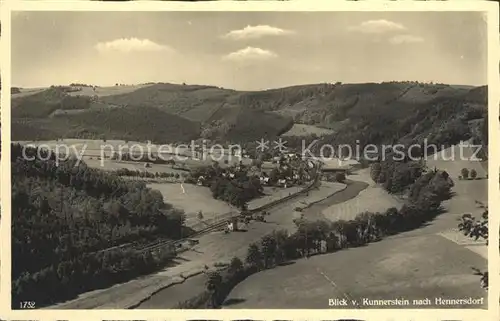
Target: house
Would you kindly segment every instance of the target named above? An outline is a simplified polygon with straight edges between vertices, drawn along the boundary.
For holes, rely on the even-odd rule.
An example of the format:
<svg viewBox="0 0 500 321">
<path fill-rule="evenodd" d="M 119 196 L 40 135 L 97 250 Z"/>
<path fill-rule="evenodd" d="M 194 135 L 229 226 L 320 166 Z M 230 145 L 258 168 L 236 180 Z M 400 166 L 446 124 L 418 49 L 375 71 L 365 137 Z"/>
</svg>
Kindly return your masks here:
<svg viewBox="0 0 500 321">
<path fill-rule="evenodd" d="M 239 158 L 244 157 L 244 155 L 247 155 L 246 150 L 245 150 L 238 149 L 234 151 L 234 156 L 238 157 Z"/>
<path fill-rule="evenodd" d="M 287 185 L 287 180 L 285 179 L 279 179 L 278 181 L 278 185 L 283 187 L 286 188 L 287 188 L 288 184 Z"/>
<path fill-rule="evenodd" d="M 202 186 L 204 181 L 205 181 L 204 175 L 203 177 L 202 175 L 198 177 L 197 184 L 198 186 Z"/>
</svg>

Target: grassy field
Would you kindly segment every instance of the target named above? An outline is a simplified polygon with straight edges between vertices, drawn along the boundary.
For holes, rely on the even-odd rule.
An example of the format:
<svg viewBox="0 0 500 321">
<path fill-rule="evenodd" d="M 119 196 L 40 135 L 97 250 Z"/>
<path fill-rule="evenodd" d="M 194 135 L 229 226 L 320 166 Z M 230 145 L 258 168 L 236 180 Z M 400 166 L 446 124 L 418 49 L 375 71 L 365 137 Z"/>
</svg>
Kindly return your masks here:
<svg viewBox="0 0 500 321">
<path fill-rule="evenodd" d="M 151 173 L 172 173 L 180 175 L 187 172 L 181 169 L 173 168 L 169 165 L 155 164 L 151 164 L 151 167 L 147 168 L 144 168 L 144 163 L 137 162 L 123 161 L 115 161 L 107 159 L 101 160 L 96 157 L 91 157 L 87 156 L 83 158 L 84 162 L 90 167 L 96 168 L 108 171 L 112 171 L 125 168 L 129 170 L 138 170 L 142 172 L 145 171 Z"/>
<path fill-rule="evenodd" d="M 281 135 L 284 136 L 307 136 L 313 134 L 320 136 L 333 133 L 333 131 L 329 129 L 318 127 L 313 125 L 299 124 L 294 124 L 292 128 L 288 131 L 285 133 Z"/>
<path fill-rule="evenodd" d="M 105 154 L 110 155 L 111 151 L 125 151 L 129 150 L 137 152 L 143 151 L 148 152 L 148 143 L 146 142 L 129 141 L 121 140 L 110 140 L 102 141 L 104 140 L 81 139 L 63 139 L 58 141 L 54 140 L 46 141 L 20 141 L 17 143 L 26 144 L 44 145 L 53 149 L 57 146 L 63 145 L 71 148 L 75 147 L 78 152 L 84 151 L 84 155 L 99 155 L 101 150 L 103 150 Z M 162 150 L 169 150 L 169 148 L 173 151 L 178 151 L 179 154 L 185 156 L 192 156 L 191 149 L 179 147 L 177 148 L 170 145 L 165 145 Z M 152 153 L 158 151 L 159 146 L 151 144 L 149 149 Z"/>
<path fill-rule="evenodd" d="M 474 154 L 477 148 L 465 146 L 461 148 L 459 144 L 443 150 L 434 155 L 427 156 L 427 165 L 430 169 L 435 168 L 446 170 L 454 181 L 458 181 L 458 177 L 461 173 L 462 168 L 466 168 L 470 171 L 472 169 L 476 169 L 479 178 L 485 178 L 487 173 L 487 166 L 484 161 L 474 160 Z"/>
<path fill-rule="evenodd" d="M 77 91 L 69 93 L 69 94 L 74 96 L 78 95 L 91 96 L 97 96 L 99 97 L 116 95 L 125 94 L 133 92 L 136 90 L 150 86 L 151 85 L 147 85 L 142 84 L 140 85 L 131 85 L 117 86 L 97 87 L 95 91 L 90 87 L 81 87 L 82 89 L 81 91 Z"/>
<path fill-rule="evenodd" d="M 365 247 L 351 249 L 332 254 L 322 255 L 300 260 L 290 265 L 265 271 L 251 276 L 235 287 L 225 302 L 239 302 L 225 308 L 328 308 L 328 298 L 343 298 L 346 294 L 359 302 L 362 298 L 379 299 L 393 299 L 397 298 L 418 299 L 427 297 L 434 301 L 434 297 L 451 298 L 480 298 L 486 294 L 479 286 L 477 277 L 471 273 L 470 262 L 485 266 L 485 262 L 475 254 L 441 237 L 434 236 L 408 238 L 398 237 L 371 244 Z M 436 305 L 413 307 L 415 308 L 436 307 Z M 461 308 L 476 308 L 479 306 L 462 306 Z M 346 308 L 356 308 L 351 305 Z"/>
<path fill-rule="evenodd" d="M 21 88 L 19 93 L 11 94 L 11 98 L 13 99 L 17 98 L 24 97 L 41 92 L 47 89 L 48 88 Z"/>
<path fill-rule="evenodd" d="M 235 208 L 222 201 L 214 199 L 211 194 L 210 188 L 189 184 L 176 184 L 164 184 L 152 183 L 147 186 L 161 192 L 166 203 L 170 203 L 175 207 L 184 210 L 186 214 L 186 225 L 191 227 L 201 222 L 197 217 L 200 210 L 203 214 L 203 220 L 208 220 L 215 219 L 223 214 L 237 210 Z"/>
<path fill-rule="evenodd" d="M 402 202 L 397 201 L 396 199 L 389 195 L 380 187 L 368 187 L 365 190 L 361 191 L 357 197 L 342 203 L 334 205 L 322 211 L 322 213 L 328 220 L 334 221 L 342 219 L 345 220 L 350 220 L 355 218 L 360 213 L 368 211 L 373 212 L 383 212 L 392 207 L 400 208 L 402 206 Z"/>
<path fill-rule="evenodd" d="M 389 194 L 380 187 L 374 184 L 370 177 L 369 169 L 363 169 L 350 176 L 349 179 L 366 183 L 368 186 L 355 197 L 344 202 L 330 206 L 321 212 L 324 217 L 332 221 L 343 219 L 346 220 L 354 219 L 358 214 L 366 211 L 375 212 L 382 212 L 392 207 L 400 208 L 402 206 L 402 202 Z"/>
<path fill-rule="evenodd" d="M 176 157 L 172 155 L 163 155 L 164 159 L 173 159 L 179 165 L 185 166 L 186 169 L 191 169 L 203 166 L 211 165 L 213 162 L 211 155 L 207 155 L 204 159 L 196 159 L 192 158 L 193 154 L 191 148 L 179 147 L 175 147 L 171 145 L 149 145 L 145 142 L 140 142 L 120 140 L 101 140 L 79 139 L 65 139 L 58 141 L 54 140 L 46 141 L 17 141 L 17 143 L 24 144 L 32 144 L 45 147 L 54 150 L 59 146 L 64 146 L 68 147 L 70 152 L 79 154 L 85 156 L 84 161 L 89 162 L 89 166 L 100 167 L 100 161 L 96 158 L 102 155 L 108 157 L 114 152 L 125 151 L 129 150 L 137 153 L 143 151 L 145 155 L 150 150 L 153 154 L 159 150 L 164 151 L 170 151 L 178 153 L 181 157 Z M 109 160 L 105 160 L 103 170 L 113 170 L 121 168 L 140 168 L 144 169 L 143 162 L 133 166 Z M 219 165 L 223 167 L 239 163 L 240 159 L 234 156 L 214 154 L 213 159 L 218 160 Z M 146 171 L 153 172 L 180 172 L 170 168 L 170 165 L 160 165 L 154 164 Z M 251 164 L 252 159 L 242 158 L 243 164 L 247 165 Z M 59 147 L 59 151 L 65 151 L 65 148 Z M 228 164 L 224 164 L 227 159 Z M 94 158 L 91 161 L 90 157 Z"/>
<path fill-rule="evenodd" d="M 86 96 L 96 96 L 100 97 L 107 96 L 117 95 L 130 93 L 136 90 L 150 86 L 151 85 L 127 85 L 123 86 L 117 86 L 97 87 L 95 91 L 90 87 L 79 87 L 83 90 L 67 93 L 70 95 L 75 96 L 79 95 Z M 20 88 L 21 93 L 12 94 L 11 96 L 13 99 L 27 96 L 41 92 L 50 88 L 46 87 L 43 87 L 41 88 Z"/>
</svg>

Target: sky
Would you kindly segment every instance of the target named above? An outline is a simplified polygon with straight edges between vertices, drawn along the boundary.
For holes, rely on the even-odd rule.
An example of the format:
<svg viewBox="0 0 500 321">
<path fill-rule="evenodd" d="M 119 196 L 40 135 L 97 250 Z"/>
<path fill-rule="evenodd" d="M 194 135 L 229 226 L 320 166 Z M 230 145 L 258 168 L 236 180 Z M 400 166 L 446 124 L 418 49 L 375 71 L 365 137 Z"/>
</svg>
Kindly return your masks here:
<svg viewBox="0 0 500 321">
<path fill-rule="evenodd" d="M 240 90 L 258 90 L 302 84 L 331 82 L 356 83 L 409 80 L 467 85 L 483 85 L 487 83 L 487 25 L 481 13 L 476 12 L 82 12 L 18 12 L 12 15 L 12 85 L 26 88 L 68 84 L 74 82 L 105 86 L 117 83 L 134 84 L 149 82 L 163 82 L 211 85 Z"/>
</svg>

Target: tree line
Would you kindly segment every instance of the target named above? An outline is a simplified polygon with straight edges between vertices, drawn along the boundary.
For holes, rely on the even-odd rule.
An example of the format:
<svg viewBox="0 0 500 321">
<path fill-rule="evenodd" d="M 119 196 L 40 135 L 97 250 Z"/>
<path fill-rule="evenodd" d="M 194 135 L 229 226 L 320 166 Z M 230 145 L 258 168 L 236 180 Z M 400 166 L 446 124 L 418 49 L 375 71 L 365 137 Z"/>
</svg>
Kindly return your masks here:
<svg viewBox="0 0 500 321">
<path fill-rule="evenodd" d="M 149 172 L 142 170 L 132 170 L 125 168 L 121 168 L 112 172 L 116 174 L 116 175 L 121 176 L 129 177 L 150 178 L 174 178 L 177 180 L 188 177 L 188 172 L 177 173 L 171 172 Z"/>
</svg>

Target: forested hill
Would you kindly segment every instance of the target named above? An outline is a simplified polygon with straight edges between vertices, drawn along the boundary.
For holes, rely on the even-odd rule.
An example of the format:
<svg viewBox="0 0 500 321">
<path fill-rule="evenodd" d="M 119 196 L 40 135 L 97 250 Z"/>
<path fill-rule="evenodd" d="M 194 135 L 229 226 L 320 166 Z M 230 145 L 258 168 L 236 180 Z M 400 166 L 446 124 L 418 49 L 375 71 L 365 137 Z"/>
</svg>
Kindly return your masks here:
<svg viewBox="0 0 500 321">
<path fill-rule="evenodd" d="M 165 203 L 160 192 L 147 188 L 144 183 L 124 180 L 115 175 L 81 165 L 75 166 L 75 161 L 63 161 L 57 166 L 52 153 L 52 159 L 46 160 L 48 155 L 41 150 L 37 157 L 37 150 L 28 148 L 26 154 L 31 160 L 24 159 L 20 145 L 13 144 L 11 149 L 12 167 L 12 290 L 15 303 L 33 297 L 39 306 L 63 299 L 68 299 L 83 291 L 109 285 L 152 270 L 164 259 L 138 252 L 121 250 L 101 252 L 123 243 L 140 243 L 158 239 L 176 239 L 180 237 L 185 214 Z"/>
<path fill-rule="evenodd" d="M 364 109 L 363 113 L 346 117 L 350 120 L 337 129 L 336 133 L 322 138 L 324 142 L 334 144 L 354 144 L 357 140 L 361 146 L 368 144 L 403 144 L 407 146 L 411 144 L 424 144 L 424 139 L 430 144 L 435 144 L 441 147 L 445 148 L 458 143 L 462 140 L 472 139 L 475 143 L 484 145 L 487 151 L 488 139 L 487 87 L 478 87 L 464 92 L 458 91 L 453 95 L 438 97 L 428 101 L 414 104 L 399 100 L 386 104 L 378 104 L 377 107 Z"/>
<path fill-rule="evenodd" d="M 247 142 L 266 137 L 272 138 L 281 135 L 295 124 L 308 124 L 330 129 L 336 132 L 329 140 L 349 142 L 356 140 L 373 143 L 420 140 L 426 137 L 442 141 L 479 134 L 487 109 L 487 88 L 411 82 L 387 82 L 382 83 L 348 84 L 332 83 L 304 85 L 260 91 L 244 92 L 209 86 L 165 84 L 161 83 L 138 87 L 125 93 L 92 97 L 76 92 L 67 93 L 65 87 L 55 87 L 31 95 L 14 97 L 12 115 L 13 120 L 12 133 L 14 140 L 53 139 L 57 137 L 122 139 L 137 140 L 148 139 L 158 143 L 190 140 L 194 137 L 201 137 L 217 141 Z M 439 135 L 440 130 L 449 133 L 450 137 Z"/>
</svg>

